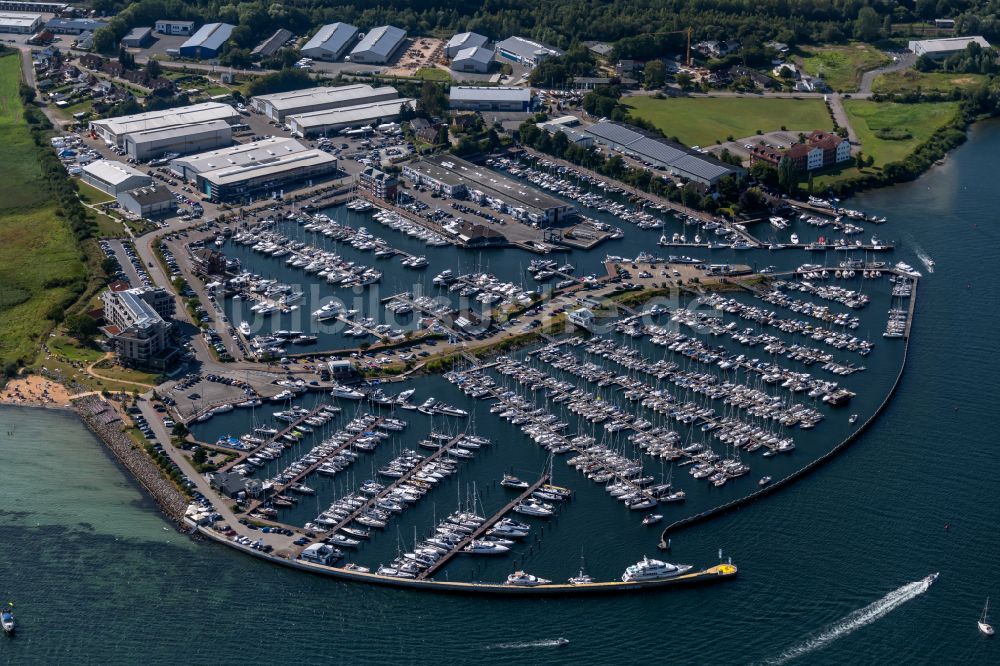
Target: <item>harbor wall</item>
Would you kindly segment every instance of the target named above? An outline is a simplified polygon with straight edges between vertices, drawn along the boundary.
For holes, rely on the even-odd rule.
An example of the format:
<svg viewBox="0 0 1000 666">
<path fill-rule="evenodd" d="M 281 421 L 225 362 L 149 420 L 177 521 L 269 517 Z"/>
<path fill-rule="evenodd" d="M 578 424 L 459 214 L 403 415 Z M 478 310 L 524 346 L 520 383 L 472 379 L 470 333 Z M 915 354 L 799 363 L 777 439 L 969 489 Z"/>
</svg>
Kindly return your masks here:
<svg viewBox="0 0 1000 666">
<path fill-rule="evenodd" d="M 855 431 L 825 454 L 784 478 L 750 494 L 719 506 L 676 521 L 665 527 L 662 532 L 658 548 L 664 550 L 669 548 L 668 539 L 671 534 L 685 527 L 719 516 L 770 495 L 815 470 L 848 448 L 881 414 L 893 397 L 901 382 L 906 364 L 910 341 L 909 335 L 906 335 L 901 364 L 896 377 L 886 396 L 869 418 Z M 912 323 L 916 305 L 916 288 L 919 280 L 915 280 L 910 309 L 910 323 Z"/>
<path fill-rule="evenodd" d="M 123 431 L 121 421 L 106 423 L 96 416 L 109 403 L 96 396 L 89 396 L 75 401 L 72 406 L 83 422 L 107 447 L 118 461 L 130 474 L 141 487 L 157 504 L 167 517 L 179 525 L 184 525 L 184 517 L 188 502 L 173 483 L 167 480 L 159 468 L 127 433 Z"/>
</svg>

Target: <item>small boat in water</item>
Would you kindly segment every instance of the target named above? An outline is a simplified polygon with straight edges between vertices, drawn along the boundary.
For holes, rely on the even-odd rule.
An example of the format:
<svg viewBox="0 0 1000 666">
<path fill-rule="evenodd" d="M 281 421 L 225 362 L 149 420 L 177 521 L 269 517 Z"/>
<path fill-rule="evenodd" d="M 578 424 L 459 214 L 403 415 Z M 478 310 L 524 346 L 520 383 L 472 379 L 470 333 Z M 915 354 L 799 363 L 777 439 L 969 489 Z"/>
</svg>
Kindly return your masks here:
<svg viewBox="0 0 1000 666">
<path fill-rule="evenodd" d="M 661 514 L 649 514 L 643 518 L 642 524 L 647 526 L 656 524 L 662 521 L 663 517 Z"/>
<path fill-rule="evenodd" d="M 764 476 L 758 481 L 758 485 L 762 487 L 767 485 L 771 483 L 773 477 L 769 476 Z"/>
<path fill-rule="evenodd" d="M 502 487 L 517 489 L 525 489 L 529 487 L 529 484 L 513 475 L 505 474 L 500 484 Z"/>
<path fill-rule="evenodd" d="M 849 424 L 853 424 L 858 420 L 859 416 L 857 413 L 853 414 L 849 417 Z"/>
<path fill-rule="evenodd" d="M 988 605 L 989 599 L 988 596 L 981 616 L 977 623 L 980 632 L 987 636 L 994 636 L 994 630 L 992 626 L 988 621 Z"/>
<path fill-rule="evenodd" d="M 8 635 L 14 635 L 16 630 L 16 624 L 13 612 L 13 603 L 9 602 L 6 608 L 0 611 L 0 625 L 5 633 Z"/>
</svg>

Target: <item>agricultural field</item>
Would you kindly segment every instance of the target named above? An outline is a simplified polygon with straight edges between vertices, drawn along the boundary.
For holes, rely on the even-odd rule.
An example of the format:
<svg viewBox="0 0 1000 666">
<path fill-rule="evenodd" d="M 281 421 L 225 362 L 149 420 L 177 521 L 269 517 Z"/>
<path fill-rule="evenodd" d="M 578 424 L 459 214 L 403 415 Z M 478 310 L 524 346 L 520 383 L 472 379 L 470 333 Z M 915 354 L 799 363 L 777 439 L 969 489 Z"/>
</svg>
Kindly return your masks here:
<svg viewBox="0 0 1000 666">
<path fill-rule="evenodd" d="M 33 143 L 23 116 L 23 109 L 18 93 L 20 70 L 19 55 L 0 56 L 0 145 L 4 145 L 4 158 L 0 163 L 0 181 L 6 184 L 0 203 L 0 366 L 31 359 L 40 341 L 52 327 L 46 316 L 50 309 L 66 302 L 72 293 L 67 285 L 75 281 L 86 281 L 86 270 L 81 251 L 67 224 L 56 216 L 56 206 L 50 202 Z"/>
<path fill-rule="evenodd" d="M 833 91 L 849 92 L 857 90 L 864 72 L 889 64 L 892 60 L 886 55 L 870 45 L 862 43 L 852 43 L 845 45 L 815 47 L 802 47 L 801 65 L 807 74 L 822 77 Z"/>
<path fill-rule="evenodd" d="M 705 146 L 728 140 L 748 137 L 757 133 L 779 130 L 784 127 L 791 131 L 832 130 L 832 121 L 823 100 L 816 98 L 800 99 L 744 97 L 700 97 L 660 99 L 652 97 L 636 96 L 622 99 L 623 103 L 632 109 L 631 115 L 651 122 L 668 136 L 675 137 L 687 145 Z"/>
</svg>

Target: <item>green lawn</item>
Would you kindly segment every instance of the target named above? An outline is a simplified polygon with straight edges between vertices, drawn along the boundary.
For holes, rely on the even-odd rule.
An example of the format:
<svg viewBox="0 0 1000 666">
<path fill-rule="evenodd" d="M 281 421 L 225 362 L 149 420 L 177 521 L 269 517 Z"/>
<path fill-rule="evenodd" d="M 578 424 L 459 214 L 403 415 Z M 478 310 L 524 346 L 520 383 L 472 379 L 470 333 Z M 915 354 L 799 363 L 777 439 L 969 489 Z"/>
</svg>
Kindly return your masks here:
<svg viewBox="0 0 1000 666">
<path fill-rule="evenodd" d="M 807 74 L 822 77 L 833 90 L 847 92 L 858 90 L 862 73 L 891 62 L 890 58 L 870 45 L 861 43 L 852 43 L 847 45 L 812 47 L 803 47 L 802 65 Z"/>
<path fill-rule="evenodd" d="M 985 77 L 979 74 L 970 74 L 939 72 L 920 72 L 912 69 L 897 71 L 879 75 L 873 83 L 873 92 L 887 94 L 911 92 L 919 89 L 923 92 L 928 93 L 933 92 L 947 94 L 952 92 L 956 87 L 964 91 L 975 87 L 984 81 Z"/>
<path fill-rule="evenodd" d="M 79 179 L 77 182 L 80 198 L 84 203 L 95 204 L 109 202 L 114 200 L 113 196 L 86 183 Z"/>
<path fill-rule="evenodd" d="M 0 198 L 0 366 L 19 360 L 26 361 L 33 357 L 40 340 L 51 329 L 51 322 L 45 318 L 50 308 L 65 301 L 71 293 L 65 286 L 55 286 L 56 282 L 85 279 L 86 273 L 81 251 L 67 225 L 56 217 L 38 162 L 36 151 L 23 118 L 23 109 L 18 94 L 20 75 L 19 55 L 0 56 L 0 143 L 3 147 L 3 158 L 0 162 L 0 182 L 4 183 L 4 196 Z"/>
<path fill-rule="evenodd" d="M 451 76 L 445 71 L 435 67 L 421 67 L 415 73 L 415 78 L 433 81 L 451 81 Z"/>
<path fill-rule="evenodd" d="M 913 151 L 915 147 L 927 139 L 940 127 L 953 119 L 958 107 L 957 103 L 951 102 L 911 104 L 883 103 L 861 100 L 844 100 L 844 106 L 860 142 L 862 151 L 875 159 L 875 166 L 880 166 L 903 159 Z M 876 132 L 883 128 L 907 132 L 912 136 L 903 140 L 887 140 L 877 137 Z"/>
<path fill-rule="evenodd" d="M 790 130 L 805 131 L 816 129 L 832 130 L 832 122 L 824 102 L 817 98 L 806 99 L 711 97 L 700 97 L 657 99 L 653 97 L 637 96 L 622 99 L 632 109 L 631 115 L 650 121 L 668 136 L 679 138 L 681 142 L 690 145 L 707 146 L 731 136 L 736 139 L 752 136 L 759 130 L 763 132 L 779 130 L 783 126 Z"/>
</svg>

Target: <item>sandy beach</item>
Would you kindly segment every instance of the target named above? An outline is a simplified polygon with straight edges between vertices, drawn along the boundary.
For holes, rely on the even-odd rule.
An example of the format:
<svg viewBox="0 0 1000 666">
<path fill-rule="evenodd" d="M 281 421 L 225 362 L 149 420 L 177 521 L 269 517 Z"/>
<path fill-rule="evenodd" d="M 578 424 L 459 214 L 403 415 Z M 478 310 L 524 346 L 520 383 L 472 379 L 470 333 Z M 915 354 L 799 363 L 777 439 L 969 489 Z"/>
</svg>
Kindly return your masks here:
<svg viewBox="0 0 1000 666">
<path fill-rule="evenodd" d="M 0 403 L 23 405 L 53 405 L 64 406 L 69 403 L 69 393 L 63 385 L 34 374 L 10 380 L 0 391 Z"/>
</svg>

